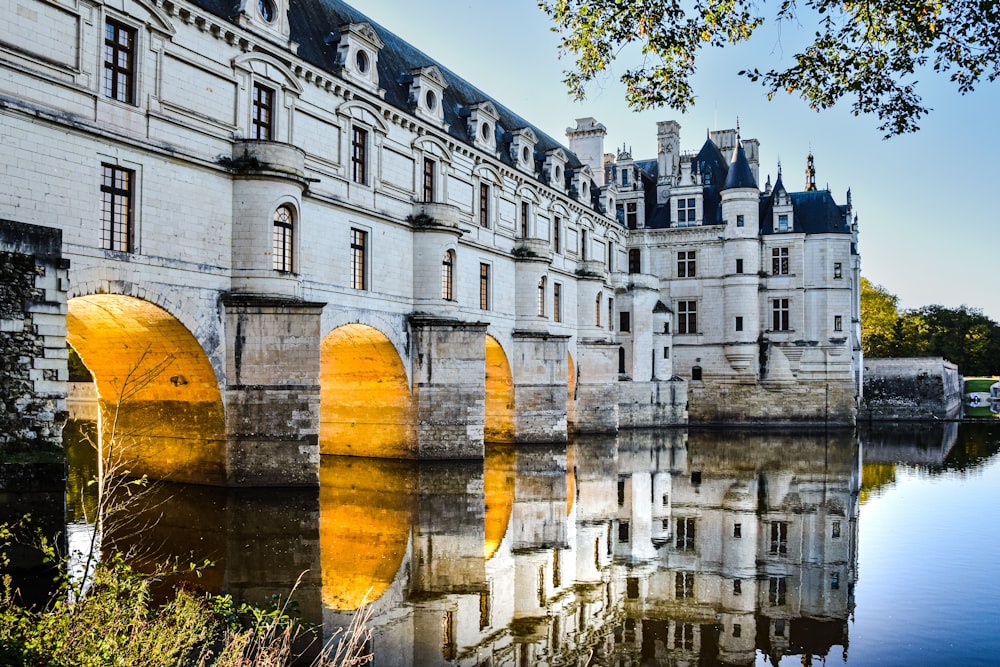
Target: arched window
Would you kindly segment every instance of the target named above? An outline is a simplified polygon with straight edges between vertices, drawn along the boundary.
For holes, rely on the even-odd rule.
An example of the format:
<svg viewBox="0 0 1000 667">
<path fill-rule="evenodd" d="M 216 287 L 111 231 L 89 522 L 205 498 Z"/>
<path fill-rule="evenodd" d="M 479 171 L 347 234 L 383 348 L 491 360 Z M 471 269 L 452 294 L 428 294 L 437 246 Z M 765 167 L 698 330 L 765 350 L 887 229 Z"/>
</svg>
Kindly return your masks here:
<svg viewBox="0 0 1000 667">
<path fill-rule="evenodd" d="M 272 258 L 272 269 L 281 272 L 292 272 L 294 268 L 294 215 L 292 209 L 285 204 L 277 208 L 273 217 Z"/>
<path fill-rule="evenodd" d="M 454 301 L 454 273 L 455 253 L 452 249 L 445 252 L 442 262 L 442 270 L 441 279 L 442 299 L 450 301 Z"/>
<path fill-rule="evenodd" d="M 537 309 L 537 313 L 539 317 L 546 317 L 546 312 L 545 302 L 546 300 L 546 284 L 547 280 L 544 275 L 539 281 L 538 286 Z"/>
<path fill-rule="evenodd" d="M 595 302 L 595 326 L 600 327 L 601 325 L 601 313 L 602 309 L 603 293 L 599 292 L 596 297 Z"/>
</svg>

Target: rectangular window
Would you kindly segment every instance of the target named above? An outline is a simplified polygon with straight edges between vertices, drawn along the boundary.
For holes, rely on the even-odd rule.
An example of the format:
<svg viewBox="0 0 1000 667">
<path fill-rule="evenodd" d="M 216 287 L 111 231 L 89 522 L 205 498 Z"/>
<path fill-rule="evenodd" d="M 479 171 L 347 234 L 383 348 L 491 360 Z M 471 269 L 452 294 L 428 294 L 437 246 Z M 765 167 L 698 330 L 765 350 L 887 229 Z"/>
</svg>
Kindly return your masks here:
<svg viewBox="0 0 1000 667">
<path fill-rule="evenodd" d="M 272 140 L 273 130 L 274 90 L 254 82 L 253 91 L 251 129 L 251 138 L 258 140 Z"/>
<path fill-rule="evenodd" d="M 595 299 L 595 327 L 601 327 L 601 321 L 602 299 L 600 292 Z"/>
<path fill-rule="evenodd" d="M 732 635 L 735 638 L 740 638 L 742 633 L 741 624 L 733 624 Z"/>
<path fill-rule="evenodd" d="M 745 219 L 743 214 L 738 214 L 737 217 L 737 227 L 744 227 L 745 223 Z"/>
<path fill-rule="evenodd" d="M 480 308 L 482 310 L 490 310 L 490 265 L 485 263 L 480 263 L 480 288 L 479 292 Z"/>
<path fill-rule="evenodd" d="M 741 595 L 742 592 L 741 581 L 740 579 L 733 579 L 733 595 Z"/>
<path fill-rule="evenodd" d="M 772 606 L 782 606 L 786 604 L 787 586 L 787 578 L 782 576 L 769 577 L 769 604 Z"/>
<path fill-rule="evenodd" d="M 358 127 L 352 127 L 351 156 L 352 180 L 357 183 L 362 184 L 368 184 L 367 163 L 367 152 L 368 132 L 366 129 Z"/>
<path fill-rule="evenodd" d="M 628 250 L 628 274 L 636 274 L 641 272 L 641 250 L 634 248 Z"/>
<path fill-rule="evenodd" d="M 839 590 L 839 572 L 832 572 L 831 575 L 831 590 Z"/>
<path fill-rule="evenodd" d="M 606 262 L 608 271 L 611 272 L 615 270 L 614 265 L 614 259 L 615 247 L 613 243 L 609 239 L 607 246 L 607 255 Z"/>
<path fill-rule="evenodd" d="M 539 282 L 537 288 L 537 315 L 540 317 L 546 317 L 546 306 L 545 302 L 546 298 L 546 278 L 542 277 Z"/>
<path fill-rule="evenodd" d="M 623 169 L 621 173 L 621 182 L 622 186 L 627 186 L 629 181 L 629 173 L 627 170 Z"/>
<path fill-rule="evenodd" d="M 696 221 L 696 215 L 695 198 L 678 198 L 676 207 L 677 213 L 677 226 L 680 227 L 694 226 Z"/>
<path fill-rule="evenodd" d="M 790 331 L 789 303 L 789 299 L 784 298 L 772 300 L 772 331 Z"/>
<path fill-rule="evenodd" d="M 629 523 L 626 521 L 620 521 L 618 527 L 618 541 L 622 543 L 626 543 L 630 541 L 629 530 Z"/>
<path fill-rule="evenodd" d="M 690 572 L 675 572 L 675 599 L 684 599 L 694 597 L 694 573 Z"/>
<path fill-rule="evenodd" d="M 842 323 L 843 319 L 841 315 L 834 315 L 834 332 L 842 332 Z"/>
<path fill-rule="evenodd" d="M 735 316 L 735 331 L 739 332 L 743 332 L 743 316 Z"/>
<path fill-rule="evenodd" d="M 665 359 L 669 359 L 670 354 L 669 353 L 669 348 L 664 346 L 663 351 L 663 358 Z"/>
<path fill-rule="evenodd" d="M 783 555 L 787 554 L 788 532 L 788 523 L 781 521 L 772 521 L 770 526 L 771 532 L 770 546 L 769 553 L 772 554 Z"/>
<path fill-rule="evenodd" d="M 688 551 L 693 550 L 695 546 L 696 528 L 696 520 L 693 518 L 676 518 L 675 548 L 678 550 Z"/>
<path fill-rule="evenodd" d="M 527 238 L 528 236 L 530 207 L 528 202 L 521 202 L 520 236 L 522 238 Z"/>
<path fill-rule="evenodd" d="M 135 44 L 136 30 L 114 20 L 108 19 L 105 25 L 103 92 L 104 96 L 128 104 L 134 104 L 135 96 Z"/>
<path fill-rule="evenodd" d="M 561 220 L 559 216 L 553 216 L 552 240 L 553 250 L 556 253 L 562 253 L 561 225 Z"/>
<path fill-rule="evenodd" d="M 561 309 L 561 289 L 562 285 L 559 283 L 553 283 L 553 318 L 555 322 L 562 322 Z"/>
<path fill-rule="evenodd" d="M 433 202 L 435 190 L 435 177 L 436 163 L 434 159 L 425 158 L 423 162 L 423 202 Z"/>
<path fill-rule="evenodd" d="M 614 304 L 614 299 L 609 297 L 608 302 L 608 314 L 607 312 L 608 330 L 612 332 L 614 328 L 613 324 Z"/>
<path fill-rule="evenodd" d="M 842 279 L 842 262 L 834 262 L 834 279 Z"/>
<path fill-rule="evenodd" d="M 677 309 L 678 323 L 677 332 L 680 334 L 692 334 L 697 333 L 697 301 L 679 301 Z"/>
<path fill-rule="evenodd" d="M 841 525 L 840 521 L 832 521 L 832 527 L 831 538 L 837 539 L 841 537 Z"/>
<path fill-rule="evenodd" d="M 742 538 L 741 527 L 741 523 L 734 523 L 733 528 L 733 538 Z"/>
<path fill-rule="evenodd" d="M 442 261 L 441 284 L 441 295 L 442 299 L 450 301 L 455 300 L 454 287 L 454 269 L 455 253 L 451 249 L 445 252 Z"/>
<path fill-rule="evenodd" d="M 102 164 L 102 181 L 100 190 L 102 195 L 101 228 L 101 241 L 103 249 L 127 252 L 133 252 L 133 209 L 134 175 L 133 171 L 108 164 Z"/>
<path fill-rule="evenodd" d="M 625 214 L 627 229 L 637 229 L 637 203 L 633 202 L 626 203 L 626 214 Z"/>
<path fill-rule="evenodd" d="M 481 182 L 479 190 L 479 222 L 482 227 L 487 228 L 490 226 L 489 213 L 490 185 Z"/>
<path fill-rule="evenodd" d="M 772 275 L 787 275 L 789 272 L 789 248 L 772 248 Z"/>
<path fill-rule="evenodd" d="M 696 273 L 696 251 L 679 251 L 677 254 L 677 274 L 678 278 L 695 277 Z"/>
<path fill-rule="evenodd" d="M 588 232 L 587 230 L 581 230 L 581 259 L 585 261 L 589 259 L 590 250 L 589 245 L 590 242 Z"/>
<path fill-rule="evenodd" d="M 351 266 L 352 288 L 362 290 L 368 289 L 366 276 L 367 262 L 367 231 L 351 228 Z"/>
<path fill-rule="evenodd" d="M 620 324 L 619 331 L 625 333 L 630 332 L 630 312 L 627 311 L 619 312 Z"/>
<path fill-rule="evenodd" d="M 740 274 L 744 272 L 743 258 L 739 258 L 737 259 L 736 260 L 736 268 L 735 273 Z"/>
<path fill-rule="evenodd" d="M 789 230 L 788 218 L 787 214 L 780 214 L 778 217 L 778 232 L 785 232 Z"/>
<path fill-rule="evenodd" d="M 689 650 L 693 650 L 694 646 L 694 625 L 690 623 L 684 623 L 677 621 L 674 626 L 674 635 L 673 644 L 675 649 Z"/>
</svg>

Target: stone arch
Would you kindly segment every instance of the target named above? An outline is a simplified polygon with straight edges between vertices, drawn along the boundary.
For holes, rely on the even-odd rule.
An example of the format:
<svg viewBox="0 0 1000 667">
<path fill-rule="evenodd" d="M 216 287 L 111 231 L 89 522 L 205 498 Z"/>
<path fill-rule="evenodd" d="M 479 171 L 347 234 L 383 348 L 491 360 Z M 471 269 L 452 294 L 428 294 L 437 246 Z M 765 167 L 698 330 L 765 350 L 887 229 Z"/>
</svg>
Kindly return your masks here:
<svg viewBox="0 0 1000 667">
<path fill-rule="evenodd" d="M 221 484 L 226 482 L 226 440 L 225 413 L 216 373 L 200 342 L 177 317 L 153 302 L 122 294 L 95 294 L 70 298 L 68 303 L 67 339 L 95 379 L 99 406 L 98 444 L 105 460 L 137 474 L 147 474 L 153 478 L 194 483 Z"/>
<path fill-rule="evenodd" d="M 510 366 L 506 353 L 496 338 L 488 334 L 485 337 L 485 365 L 486 369 L 485 386 L 485 414 L 484 439 L 489 442 L 514 442 L 514 410 L 515 404 L 513 380 Z"/>
<path fill-rule="evenodd" d="M 340 326 L 328 333 L 321 342 L 320 383 L 320 453 L 390 458 L 410 458 L 415 455 L 416 431 L 416 414 L 406 367 L 392 341 L 378 329 L 364 324 L 353 323 Z"/>
<path fill-rule="evenodd" d="M 511 518 L 515 492 L 515 452 L 511 446 L 502 444 L 490 444 L 485 447 L 484 470 L 484 493 L 485 507 L 484 530 L 484 557 L 489 560 L 497 551 L 505 536 Z"/>
</svg>

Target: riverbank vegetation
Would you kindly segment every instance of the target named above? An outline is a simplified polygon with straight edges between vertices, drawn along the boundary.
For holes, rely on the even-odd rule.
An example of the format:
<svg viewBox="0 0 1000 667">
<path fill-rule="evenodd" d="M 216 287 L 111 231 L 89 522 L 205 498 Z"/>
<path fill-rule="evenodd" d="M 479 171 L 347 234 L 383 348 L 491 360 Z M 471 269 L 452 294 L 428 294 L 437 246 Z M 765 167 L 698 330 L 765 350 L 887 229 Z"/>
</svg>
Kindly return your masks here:
<svg viewBox="0 0 1000 667">
<path fill-rule="evenodd" d="M 861 295 L 862 348 L 866 356 L 875 358 L 898 357 L 943 357 L 956 364 L 964 376 L 988 376 L 1000 374 L 1000 325 L 976 309 L 965 306 L 950 308 L 939 305 L 931 305 L 909 310 L 899 310 L 898 297 L 879 285 L 874 285 L 862 277 Z"/>
</svg>

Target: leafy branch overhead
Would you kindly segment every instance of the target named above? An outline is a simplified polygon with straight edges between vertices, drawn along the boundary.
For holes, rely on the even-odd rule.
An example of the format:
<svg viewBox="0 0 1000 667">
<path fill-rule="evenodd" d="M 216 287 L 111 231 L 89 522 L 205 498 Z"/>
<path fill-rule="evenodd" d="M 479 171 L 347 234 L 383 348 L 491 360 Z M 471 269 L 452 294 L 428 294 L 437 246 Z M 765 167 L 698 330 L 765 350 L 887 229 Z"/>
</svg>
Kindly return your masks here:
<svg viewBox="0 0 1000 667">
<path fill-rule="evenodd" d="M 665 105 L 682 112 L 693 105 L 696 97 L 691 85 L 700 49 L 722 47 L 748 41 L 766 22 L 801 33 L 814 24 L 813 41 L 792 56 L 791 61 L 773 69 L 747 68 L 739 74 L 765 86 L 769 99 L 780 91 L 799 96 L 817 111 L 848 100 L 855 115 L 875 114 L 886 137 L 919 130 L 918 120 L 930 111 L 917 91 L 916 76 L 933 73 L 947 75 L 963 95 L 983 81 L 994 81 L 1000 73 L 1000 3 L 969 0 L 629 0 L 539 0 L 539 7 L 548 14 L 561 38 L 560 53 L 576 59 L 563 80 L 576 100 L 585 98 L 587 85 L 600 77 L 628 46 L 640 49 L 639 61 L 621 75 L 628 105 L 636 111 Z"/>
</svg>

